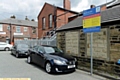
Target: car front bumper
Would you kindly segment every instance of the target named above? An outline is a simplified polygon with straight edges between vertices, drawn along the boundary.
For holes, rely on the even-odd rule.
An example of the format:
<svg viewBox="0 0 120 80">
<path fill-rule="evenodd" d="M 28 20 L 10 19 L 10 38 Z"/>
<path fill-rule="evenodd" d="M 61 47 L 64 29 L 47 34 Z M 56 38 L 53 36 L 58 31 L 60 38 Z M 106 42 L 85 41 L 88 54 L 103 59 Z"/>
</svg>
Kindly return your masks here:
<svg viewBox="0 0 120 80">
<path fill-rule="evenodd" d="M 66 72 L 75 71 L 76 67 L 76 65 L 53 65 L 52 68 L 53 66 L 53 71 L 56 72 Z"/>
<path fill-rule="evenodd" d="M 21 52 L 18 52 L 19 56 L 28 56 L 28 52 L 23 51 L 19 51 Z"/>
</svg>

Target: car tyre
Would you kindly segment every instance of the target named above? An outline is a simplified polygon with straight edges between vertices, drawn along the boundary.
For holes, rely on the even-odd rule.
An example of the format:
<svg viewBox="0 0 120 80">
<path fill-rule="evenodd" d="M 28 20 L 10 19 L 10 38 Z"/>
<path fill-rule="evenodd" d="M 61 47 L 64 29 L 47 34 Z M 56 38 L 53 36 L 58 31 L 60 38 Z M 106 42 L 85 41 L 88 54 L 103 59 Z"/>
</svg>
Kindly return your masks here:
<svg viewBox="0 0 120 80">
<path fill-rule="evenodd" d="M 17 52 L 15 56 L 17 57 L 15 58 L 19 58 L 19 54 Z"/>
<path fill-rule="evenodd" d="M 13 55 L 13 52 L 11 50 L 11 55 Z"/>
<path fill-rule="evenodd" d="M 27 59 L 27 63 L 31 64 L 32 62 L 32 60 L 30 56 L 28 56 Z"/>
<path fill-rule="evenodd" d="M 8 51 L 11 49 L 7 47 L 3 50 Z"/>
<path fill-rule="evenodd" d="M 50 63 L 51 62 L 47 62 L 45 66 L 45 71 L 48 73 L 52 73 L 52 67 Z"/>
</svg>

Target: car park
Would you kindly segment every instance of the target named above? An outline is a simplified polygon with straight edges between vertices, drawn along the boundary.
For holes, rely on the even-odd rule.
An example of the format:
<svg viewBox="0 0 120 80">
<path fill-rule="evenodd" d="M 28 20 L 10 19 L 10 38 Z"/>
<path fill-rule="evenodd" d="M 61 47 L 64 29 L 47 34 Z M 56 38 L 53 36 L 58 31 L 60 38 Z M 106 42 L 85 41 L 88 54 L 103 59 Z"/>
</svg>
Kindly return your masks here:
<svg viewBox="0 0 120 80">
<path fill-rule="evenodd" d="M 12 49 L 12 45 L 4 42 L 0 42 L 0 50 L 3 50 L 8 51 Z"/>
<path fill-rule="evenodd" d="M 29 51 L 29 55 L 27 59 L 27 62 L 30 63 L 34 63 L 44 68 L 47 73 L 60 72 L 64 72 L 75 71 L 76 67 L 76 62 L 77 62 L 76 58 L 75 58 L 71 56 L 67 55 L 59 49 L 56 47 L 52 46 L 48 46 L 44 45 L 45 46 L 35 46 L 31 49 Z"/>
<path fill-rule="evenodd" d="M 11 54 L 15 55 L 17 58 L 21 56 L 28 56 L 28 54 L 29 46 L 26 44 L 15 44 L 11 50 Z"/>
</svg>

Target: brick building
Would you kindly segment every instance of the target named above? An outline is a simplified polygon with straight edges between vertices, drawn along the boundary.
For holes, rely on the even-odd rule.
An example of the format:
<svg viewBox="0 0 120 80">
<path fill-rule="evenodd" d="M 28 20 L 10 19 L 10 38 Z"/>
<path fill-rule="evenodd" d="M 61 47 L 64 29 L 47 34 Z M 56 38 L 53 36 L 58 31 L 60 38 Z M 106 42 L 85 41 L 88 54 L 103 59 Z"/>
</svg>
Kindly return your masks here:
<svg viewBox="0 0 120 80">
<path fill-rule="evenodd" d="M 51 30 L 59 28 L 64 25 L 68 23 L 68 17 L 73 15 L 78 14 L 78 12 L 72 11 L 70 9 L 71 5 L 70 7 L 70 1 L 69 0 L 65 0 L 63 1 L 64 7 L 64 8 L 59 7 L 46 3 L 44 5 L 38 16 L 38 38 L 42 38 L 42 37 L 46 36 L 47 32 L 49 32 Z"/>
<path fill-rule="evenodd" d="M 5 43 L 6 40 L 10 41 L 20 39 L 36 39 L 37 37 L 37 33 L 38 35 L 37 30 L 38 32 L 37 27 L 38 29 L 37 25 L 38 23 L 34 21 L 24 20 L 20 20 L 13 18 L 8 18 L 10 19 L 1 20 L 0 23 L 0 41 L 4 41 Z"/>
</svg>

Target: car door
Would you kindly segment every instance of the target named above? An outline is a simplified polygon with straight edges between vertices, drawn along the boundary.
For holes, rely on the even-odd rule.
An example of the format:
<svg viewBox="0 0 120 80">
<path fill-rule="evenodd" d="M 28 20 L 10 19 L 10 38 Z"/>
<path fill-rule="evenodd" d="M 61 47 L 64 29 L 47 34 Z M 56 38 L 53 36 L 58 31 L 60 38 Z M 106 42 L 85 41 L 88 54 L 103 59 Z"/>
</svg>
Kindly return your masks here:
<svg viewBox="0 0 120 80">
<path fill-rule="evenodd" d="M 35 46 L 32 51 L 32 59 L 36 64 L 37 62 L 37 56 L 38 46 Z"/>
<path fill-rule="evenodd" d="M 0 44 L 0 50 L 4 50 L 6 46 L 6 43 L 2 42 Z"/>
<path fill-rule="evenodd" d="M 44 52 L 44 48 L 41 46 L 39 46 L 38 49 L 36 57 L 37 61 L 37 64 L 43 67 L 45 62 Z"/>
<path fill-rule="evenodd" d="M 16 54 L 16 46 L 17 45 L 13 46 L 12 51 L 13 54 Z"/>
</svg>

